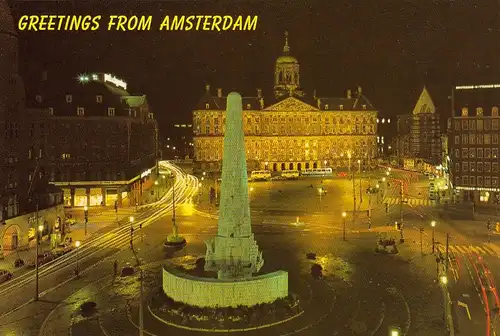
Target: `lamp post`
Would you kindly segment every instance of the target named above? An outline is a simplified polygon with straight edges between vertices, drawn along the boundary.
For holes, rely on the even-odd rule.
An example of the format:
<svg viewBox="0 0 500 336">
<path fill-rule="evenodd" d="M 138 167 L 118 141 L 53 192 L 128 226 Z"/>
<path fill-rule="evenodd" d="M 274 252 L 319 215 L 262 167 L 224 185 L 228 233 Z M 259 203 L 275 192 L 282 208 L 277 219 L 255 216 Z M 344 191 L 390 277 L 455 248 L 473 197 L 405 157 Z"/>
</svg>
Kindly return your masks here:
<svg viewBox="0 0 500 336">
<path fill-rule="evenodd" d="M 80 240 L 75 242 L 76 252 L 76 263 L 75 274 L 77 278 L 79 275 L 79 264 L 78 251 L 81 244 Z"/>
<path fill-rule="evenodd" d="M 35 301 L 39 300 L 39 250 L 39 246 L 42 236 L 42 234 L 44 227 L 43 225 L 39 225 L 37 228 L 36 250 L 35 262 L 36 272 L 36 286 Z M 38 216 L 36 219 L 36 223 L 38 224 Z"/>
<path fill-rule="evenodd" d="M 359 182 L 359 189 L 360 199 L 360 203 L 364 202 L 363 201 L 362 194 L 362 187 L 361 170 L 361 160 L 358 159 L 357 161 L 358 165 Z"/>
<path fill-rule="evenodd" d="M 84 206 L 84 219 L 85 231 L 85 235 L 87 235 L 87 231 L 88 215 L 88 207 L 86 206 Z"/>
<path fill-rule="evenodd" d="M 134 218 L 135 217 L 131 216 L 129 217 L 130 227 L 130 247 L 133 251 L 133 234 L 134 230 L 133 226 Z"/>
<path fill-rule="evenodd" d="M 319 196 L 320 202 L 319 201 L 320 211 L 322 210 L 322 200 L 323 188 L 321 187 L 319 188 L 318 189 Z"/>
<path fill-rule="evenodd" d="M 435 249 L 435 231 L 436 221 L 432 220 L 434 221 L 431 221 L 432 233 L 432 252 L 434 255 Z"/>
<path fill-rule="evenodd" d="M 344 212 L 342 213 L 343 221 L 343 239 L 345 242 L 346 238 L 346 216 L 347 216 L 346 212 Z"/>
<path fill-rule="evenodd" d="M 400 219 L 401 223 L 400 238 L 400 242 L 403 243 L 404 241 L 404 225 L 403 206 L 403 191 L 404 193 L 403 185 L 403 181 L 401 181 L 400 186 Z"/>
<path fill-rule="evenodd" d="M 387 186 L 386 181 L 386 177 L 383 177 L 382 180 L 383 184 L 383 188 L 382 193 L 383 191 L 382 199 L 384 199 L 385 198 Z"/>
<path fill-rule="evenodd" d="M 156 198 L 157 202 L 159 198 L 159 193 L 158 186 L 159 182 L 158 184 L 158 180 L 155 180 L 154 185 L 155 185 L 156 193 Z"/>
<path fill-rule="evenodd" d="M 348 156 L 349 166 L 348 167 L 350 173 L 351 171 L 351 156 L 350 152 L 348 152 Z"/>
</svg>

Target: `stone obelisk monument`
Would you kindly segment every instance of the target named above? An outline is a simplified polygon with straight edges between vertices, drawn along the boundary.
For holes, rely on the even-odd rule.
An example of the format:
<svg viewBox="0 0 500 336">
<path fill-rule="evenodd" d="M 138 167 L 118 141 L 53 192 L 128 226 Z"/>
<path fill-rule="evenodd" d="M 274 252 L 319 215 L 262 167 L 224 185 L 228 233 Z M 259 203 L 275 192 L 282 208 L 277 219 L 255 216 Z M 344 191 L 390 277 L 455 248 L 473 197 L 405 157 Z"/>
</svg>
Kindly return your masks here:
<svg viewBox="0 0 500 336">
<path fill-rule="evenodd" d="M 228 95 L 227 100 L 222 171 L 220 210 L 217 235 L 213 238 L 206 241 L 207 249 L 205 261 L 205 270 L 217 271 L 219 279 L 235 279 L 248 278 L 260 270 L 263 264 L 262 251 L 260 253 L 252 232 L 248 192 L 248 183 L 242 113 L 242 97 L 237 93 L 233 92 Z"/>
</svg>

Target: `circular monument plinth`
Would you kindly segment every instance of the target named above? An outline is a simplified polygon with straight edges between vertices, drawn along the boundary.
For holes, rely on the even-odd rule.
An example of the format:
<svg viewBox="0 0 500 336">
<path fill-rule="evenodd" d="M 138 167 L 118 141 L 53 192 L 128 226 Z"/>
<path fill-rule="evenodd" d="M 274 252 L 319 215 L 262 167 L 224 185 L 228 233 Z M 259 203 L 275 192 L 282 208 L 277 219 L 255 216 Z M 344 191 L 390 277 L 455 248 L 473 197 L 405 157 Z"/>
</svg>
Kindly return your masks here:
<svg viewBox="0 0 500 336">
<path fill-rule="evenodd" d="M 296 295 L 288 295 L 288 273 L 283 271 L 275 272 L 246 279 L 222 280 L 215 278 L 196 276 L 184 272 L 182 268 L 169 266 L 163 268 L 163 290 L 153 296 L 149 309 L 152 315 L 158 320 L 168 325 L 184 329 L 200 331 L 211 331 L 215 329 L 235 332 L 269 327 L 286 322 L 300 316 L 303 312 Z"/>
</svg>

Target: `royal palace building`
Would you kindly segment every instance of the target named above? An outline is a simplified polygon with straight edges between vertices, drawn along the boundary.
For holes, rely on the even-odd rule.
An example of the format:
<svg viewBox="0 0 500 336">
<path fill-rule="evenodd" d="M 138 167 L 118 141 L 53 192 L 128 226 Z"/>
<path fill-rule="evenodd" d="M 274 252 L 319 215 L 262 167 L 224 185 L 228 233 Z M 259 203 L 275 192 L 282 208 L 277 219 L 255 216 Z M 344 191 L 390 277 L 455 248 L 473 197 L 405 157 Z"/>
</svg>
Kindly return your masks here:
<svg viewBox="0 0 500 336">
<path fill-rule="evenodd" d="M 274 96 L 270 99 L 264 97 L 261 90 L 257 88 L 257 95 L 253 97 L 243 97 L 243 116 L 247 164 L 248 170 L 258 170 L 265 169 L 274 171 L 289 170 L 301 170 L 310 168 L 331 167 L 337 169 L 348 169 L 349 165 L 354 164 L 359 160 L 364 168 L 374 165 L 377 152 L 377 111 L 363 94 L 360 86 L 354 92 L 347 90 L 345 97 L 327 98 L 317 97 L 315 93 L 310 97 L 301 89 L 300 82 L 299 61 L 291 55 L 287 35 L 282 54 L 276 61 L 274 77 Z M 213 95 L 208 84 L 205 93 L 193 112 L 194 155 L 195 169 L 215 172 L 221 170 L 226 102 L 227 97 L 223 95 L 222 89 L 217 89 L 217 94 Z"/>
</svg>

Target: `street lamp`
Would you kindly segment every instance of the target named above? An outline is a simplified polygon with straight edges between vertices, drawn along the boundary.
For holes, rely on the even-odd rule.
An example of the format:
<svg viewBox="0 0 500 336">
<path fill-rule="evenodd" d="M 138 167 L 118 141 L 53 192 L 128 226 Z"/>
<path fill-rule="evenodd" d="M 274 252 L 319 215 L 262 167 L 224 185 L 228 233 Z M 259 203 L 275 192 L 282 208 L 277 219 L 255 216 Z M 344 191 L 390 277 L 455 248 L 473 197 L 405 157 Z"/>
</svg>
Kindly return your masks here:
<svg viewBox="0 0 500 336">
<path fill-rule="evenodd" d="M 360 200 L 361 204 L 363 202 L 362 193 L 362 182 L 360 172 L 361 174 L 361 160 L 358 159 L 357 161 L 358 165 L 359 182 L 359 186 L 360 192 L 359 190 L 360 196 Z"/>
<path fill-rule="evenodd" d="M 318 189 L 320 201 L 320 212 L 321 210 L 322 200 L 323 188 L 324 187 L 322 187 L 318 188 Z"/>
<path fill-rule="evenodd" d="M 76 252 L 76 263 L 75 274 L 77 278 L 79 275 L 79 263 L 78 254 L 78 250 L 81 244 L 80 240 L 75 242 Z"/>
<path fill-rule="evenodd" d="M 134 217 L 132 216 L 129 217 L 130 227 L 130 247 L 133 251 L 133 233 L 134 229 L 133 227 Z"/>
<path fill-rule="evenodd" d="M 345 242 L 346 238 L 346 219 L 347 213 L 345 212 L 342 213 L 343 221 L 343 239 Z"/>
<path fill-rule="evenodd" d="M 158 184 L 159 184 L 157 180 L 156 179 L 154 183 L 156 190 L 156 200 L 160 199 L 159 198 L 158 191 Z"/>
<path fill-rule="evenodd" d="M 348 153 L 347 156 L 348 154 L 349 166 L 349 172 L 351 172 L 351 154 L 349 151 Z"/>
<path fill-rule="evenodd" d="M 39 246 L 42 236 L 42 234 L 44 227 L 43 225 L 39 225 L 38 227 L 36 243 L 36 255 L 35 259 L 36 273 L 36 288 L 35 301 L 39 301 Z M 38 222 L 38 217 L 36 218 L 37 222 Z"/>
<path fill-rule="evenodd" d="M 443 285 L 447 285 L 448 281 L 447 276 L 443 275 L 440 277 L 440 283 Z"/>
<path fill-rule="evenodd" d="M 87 235 L 87 231 L 88 215 L 88 207 L 86 206 L 84 206 L 84 214 L 85 230 L 85 235 Z"/>
<path fill-rule="evenodd" d="M 436 221 L 432 220 L 434 221 L 431 221 L 432 233 L 432 253 L 436 252 L 435 251 L 435 231 Z"/>
<path fill-rule="evenodd" d="M 397 329 L 393 327 L 390 330 L 390 336 L 400 336 L 400 330 Z"/>
</svg>

